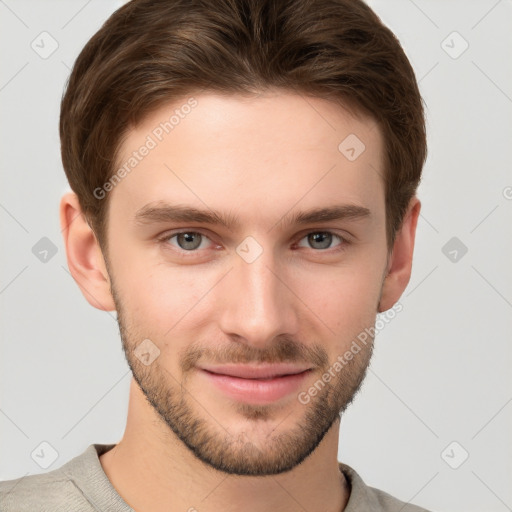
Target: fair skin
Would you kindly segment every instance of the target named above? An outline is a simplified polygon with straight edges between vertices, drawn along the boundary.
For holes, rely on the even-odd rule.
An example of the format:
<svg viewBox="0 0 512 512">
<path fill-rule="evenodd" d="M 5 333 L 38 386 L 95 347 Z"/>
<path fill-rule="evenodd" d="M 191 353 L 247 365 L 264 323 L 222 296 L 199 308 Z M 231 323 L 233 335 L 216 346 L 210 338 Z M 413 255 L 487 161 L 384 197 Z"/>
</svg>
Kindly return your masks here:
<svg viewBox="0 0 512 512">
<path fill-rule="evenodd" d="M 69 269 L 91 306 L 108 311 L 117 310 L 126 354 L 133 372 L 126 429 L 121 441 L 99 461 L 119 495 L 136 511 L 198 510 L 202 512 L 224 510 L 343 511 L 351 492 L 338 466 L 339 416 L 359 388 L 371 356 L 370 346 L 364 348 L 315 396 L 306 404 L 298 400 L 298 393 L 310 389 L 365 328 L 374 325 L 376 314 L 395 305 L 409 281 L 420 201 L 413 197 L 391 252 L 386 245 L 383 170 L 383 144 L 378 126 L 370 118 L 356 119 L 345 110 L 325 100 L 279 91 L 251 98 L 206 93 L 195 96 L 198 103 L 110 192 L 108 231 L 108 259 L 104 257 L 73 192 L 63 196 L 60 211 Z M 277 399 L 253 403 L 242 393 L 234 398 L 210 383 L 201 367 L 206 363 L 285 361 L 306 364 L 310 369 L 295 390 Z M 149 204 L 185 205 L 238 217 L 239 226 L 149 218 L 136 222 L 136 213 Z M 130 131 L 121 148 L 121 166 L 184 99 L 155 111 Z M 369 214 L 290 225 L 289 221 L 296 213 L 336 205 L 358 206 L 369 210 Z M 337 148 L 350 133 L 365 143 L 365 151 L 352 162 Z M 150 365 L 143 365 L 132 351 L 147 338 L 161 351 Z M 236 249 L 261 247 L 261 255 L 249 262 Z M 194 233 L 187 240 L 174 235 L 178 232 Z M 258 246 L 241 244 L 250 236 Z M 310 234 L 330 232 L 317 240 Z"/>
</svg>

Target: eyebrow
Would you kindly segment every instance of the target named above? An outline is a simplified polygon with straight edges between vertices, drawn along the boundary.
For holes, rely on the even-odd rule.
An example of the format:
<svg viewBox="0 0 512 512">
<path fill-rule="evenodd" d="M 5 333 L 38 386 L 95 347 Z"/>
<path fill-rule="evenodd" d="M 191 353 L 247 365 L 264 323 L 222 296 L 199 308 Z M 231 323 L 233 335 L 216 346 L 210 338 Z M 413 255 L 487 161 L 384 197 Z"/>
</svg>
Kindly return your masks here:
<svg viewBox="0 0 512 512">
<path fill-rule="evenodd" d="M 204 210 L 185 205 L 177 204 L 173 205 L 160 202 L 146 204 L 135 213 L 134 220 L 136 224 L 143 225 L 160 222 L 189 222 L 223 226 L 229 230 L 239 229 L 240 223 L 239 217 L 230 213 L 225 214 L 212 209 Z M 346 204 L 320 207 L 285 215 L 274 225 L 303 225 L 338 220 L 361 220 L 371 217 L 371 212 L 368 208 L 358 205 Z"/>
</svg>

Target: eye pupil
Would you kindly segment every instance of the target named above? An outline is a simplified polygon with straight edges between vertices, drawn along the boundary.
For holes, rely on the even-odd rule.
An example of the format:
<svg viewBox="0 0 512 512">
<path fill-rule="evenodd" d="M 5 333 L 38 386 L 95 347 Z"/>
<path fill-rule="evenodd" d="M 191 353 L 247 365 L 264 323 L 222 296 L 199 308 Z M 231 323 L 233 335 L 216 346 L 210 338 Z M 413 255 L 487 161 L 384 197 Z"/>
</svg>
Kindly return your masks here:
<svg viewBox="0 0 512 512">
<path fill-rule="evenodd" d="M 201 234 L 192 232 L 186 232 L 177 234 L 177 241 L 180 246 L 180 248 L 190 250 L 197 249 L 200 244 L 200 238 Z M 195 236 L 197 241 L 191 241 Z"/>
<path fill-rule="evenodd" d="M 199 232 L 189 231 L 183 231 L 166 238 L 167 242 L 171 239 L 175 239 L 175 243 L 182 251 L 193 252 L 200 248 L 203 240 L 203 234 Z M 341 241 L 341 247 L 345 246 L 345 240 L 337 235 L 329 231 L 313 231 L 308 234 L 302 240 L 306 239 L 310 247 L 319 252 L 331 248 L 333 241 L 333 237 L 339 238 Z"/>
<path fill-rule="evenodd" d="M 331 244 L 332 239 L 332 235 L 330 233 L 326 232 L 318 232 L 316 233 L 312 233 L 308 235 L 310 242 L 315 243 L 320 242 L 321 247 L 315 247 L 323 249 L 328 248 Z"/>
</svg>

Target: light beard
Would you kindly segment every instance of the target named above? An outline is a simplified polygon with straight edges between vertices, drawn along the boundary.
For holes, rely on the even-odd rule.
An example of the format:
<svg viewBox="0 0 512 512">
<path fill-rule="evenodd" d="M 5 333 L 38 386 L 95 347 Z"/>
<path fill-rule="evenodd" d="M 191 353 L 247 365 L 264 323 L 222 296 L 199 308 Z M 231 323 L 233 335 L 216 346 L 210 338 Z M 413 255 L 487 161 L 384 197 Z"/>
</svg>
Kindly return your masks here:
<svg viewBox="0 0 512 512">
<path fill-rule="evenodd" d="M 112 287 L 112 292 L 118 313 L 117 317 L 125 356 L 134 378 L 148 401 L 168 428 L 168 433 L 182 441 L 199 460 L 217 470 L 234 475 L 259 476 L 275 475 L 292 470 L 314 451 L 357 394 L 366 375 L 373 351 L 373 339 L 350 361 L 306 404 L 296 401 L 296 406 L 288 415 L 300 410 L 304 412 L 292 428 L 284 429 L 284 419 L 264 438 L 251 438 L 246 432 L 234 436 L 188 392 L 186 386 L 188 377 L 196 370 L 196 362 L 201 358 L 209 362 L 265 362 L 269 363 L 288 362 L 307 362 L 314 366 L 319 380 L 329 367 L 328 354 L 320 344 L 310 347 L 287 338 L 276 338 L 272 345 L 261 349 L 236 342 L 220 350 L 213 351 L 209 348 L 190 345 L 179 359 L 182 380 L 178 381 L 166 368 L 160 365 L 161 355 L 149 366 L 143 365 L 134 354 L 133 350 L 142 338 L 128 329 L 125 314 L 119 297 Z M 244 422 L 251 421 L 256 429 L 259 423 L 274 419 L 281 410 L 274 404 L 252 404 L 238 401 L 234 406 L 234 411 Z M 160 349 L 163 345 L 159 340 L 151 339 Z"/>
</svg>

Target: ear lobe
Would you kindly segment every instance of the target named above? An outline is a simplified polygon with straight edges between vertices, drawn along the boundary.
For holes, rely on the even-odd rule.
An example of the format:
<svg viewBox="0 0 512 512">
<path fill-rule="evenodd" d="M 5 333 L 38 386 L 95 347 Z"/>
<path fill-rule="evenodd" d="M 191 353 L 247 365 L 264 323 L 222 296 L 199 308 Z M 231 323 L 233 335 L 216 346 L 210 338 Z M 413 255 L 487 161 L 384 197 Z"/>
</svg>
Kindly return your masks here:
<svg viewBox="0 0 512 512">
<path fill-rule="evenodd" d="M 110 289 L 110 281 L 101 249 L 94 233 L 88 223 L 82 211 L 76 193 L 70 192 L 63 195 L 60 204 L 60 223 L 63 236 L 69 270 L 82 292 L 87 301 L 95 308 L 106 311 L 115 311 L 115 306 Z"/>
<path fill-rule="evenodd" d="M 417 223 L 421 207 L 421 203 L 415 195 L 410 202 L 403 221 L 402 226 L 397 234 L 387 268 L 388 272 L 383 284 L 380 303 L 377 311 L 380 313 L 389 309 L 398 301 L 408 284 L 410 279 Z"/>
</svg>

